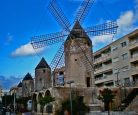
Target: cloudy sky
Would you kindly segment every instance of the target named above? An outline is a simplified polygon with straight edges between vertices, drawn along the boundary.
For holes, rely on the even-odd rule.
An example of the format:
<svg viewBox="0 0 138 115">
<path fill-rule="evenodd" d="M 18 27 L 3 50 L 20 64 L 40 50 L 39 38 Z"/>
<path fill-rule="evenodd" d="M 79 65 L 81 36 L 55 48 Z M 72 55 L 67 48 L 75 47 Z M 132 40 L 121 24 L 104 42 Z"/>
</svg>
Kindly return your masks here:
<svg viewBox="0 0 138 115">
<path fill-rule="evenodd" d="M 31 37 L 36 35 L 47 34 L 62 31 L 62 28 L 58 24 L 53 17 L 49 12 L 47 7 L 50 0 L 0 0 L 0 53 L 1 51 L 0 60 L 0 84 L 4 89 L 8 89 L 12 86 L 16 85 L 29 71 L 34 78 L 34 70 L 36 66 L 42 57 L 46 57 L 45 58 L 50 65 L 50 63 L 59 47 L 60 43 L 43 48 L 34 50 L 30 44 Z M 94 50 L 95 51 L 101 48 L 115 40 L 132 31 L 138 28 L 138 0 L 95 0 L 95 1 L 88 14 L 83 24 L 81 25 L 85 28 L 106 22 L 112 20 L 117 21 L 119 27 L 116 35 L 112 40 L 112 36 L 105 36 L 91 37 L 93 42 Z M 73 20 L 80 4 L 81 4 L 82 0 L 57 0 L 60 6 L 69 20 L 73 26 Z"/>
</svg>

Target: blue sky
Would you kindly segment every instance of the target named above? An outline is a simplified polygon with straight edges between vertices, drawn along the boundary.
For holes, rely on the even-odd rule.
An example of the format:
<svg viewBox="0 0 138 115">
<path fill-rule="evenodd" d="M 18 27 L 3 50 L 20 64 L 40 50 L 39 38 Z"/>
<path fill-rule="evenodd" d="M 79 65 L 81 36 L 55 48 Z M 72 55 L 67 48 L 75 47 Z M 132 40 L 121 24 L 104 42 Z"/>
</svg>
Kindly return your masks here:
<svg viewBox="0 0 138 115">
<path fill-rule="evenodd" d="M 63 30 L 58 24 L 53 17 L 49 12 L 47 8 L 50 0 L 0 0 L 0 50 L 1 54 L 0 59 L 0 84 L 4 89 L 8 89 L 12 86 L 16 85 L 24 77 L 26 73 L 30 72 L 34 78 L 34 70 L 39 61 L 40 61 L 41 57 L 45 57 L 45 58 L 49 64 L 53 58 L 59 46 L 59 44 L 52 45 L 45 48 L 39 49 L 37 50 L 38 54 L 36 56 L 35 52 L 30 44 L 30 40 L 32 36 L 57 32 Z M 114 38 L 114 40 L 119 38 L 124 35 L 138 28 L 138 23 L 137 21 L 138 17 L 138 0 L 95 0 L 95 1 L 88 14 L 83 24 L 82 25 L 84 28 L 98 24 L 101 24 L 107 21 L 116 20 L 119 26 L 118 32 Z M 72 24 L 76 13 L 78 8 L 82 1 L 83 0 L 57 0 L 71 24 Z M 104 46 L 112 42 L 112 36 L 100 36 L 98 37 L 91 37 L 93 42 L 94 50 L 95 51 Z"/>
</svg>

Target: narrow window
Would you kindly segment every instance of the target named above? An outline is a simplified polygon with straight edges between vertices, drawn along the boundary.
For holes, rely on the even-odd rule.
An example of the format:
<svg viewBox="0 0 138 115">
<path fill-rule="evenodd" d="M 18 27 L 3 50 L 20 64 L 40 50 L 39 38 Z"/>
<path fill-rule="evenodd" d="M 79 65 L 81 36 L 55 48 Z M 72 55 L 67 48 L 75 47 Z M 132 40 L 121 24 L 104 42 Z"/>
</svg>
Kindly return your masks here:
<svg viewBox="0 0 138 115">
<path fill-rule="evenodd" d="M 88 87 L 90 87 L 90 77 L 88 77 L 86 78 L 87 86 Z"/>
</svg>

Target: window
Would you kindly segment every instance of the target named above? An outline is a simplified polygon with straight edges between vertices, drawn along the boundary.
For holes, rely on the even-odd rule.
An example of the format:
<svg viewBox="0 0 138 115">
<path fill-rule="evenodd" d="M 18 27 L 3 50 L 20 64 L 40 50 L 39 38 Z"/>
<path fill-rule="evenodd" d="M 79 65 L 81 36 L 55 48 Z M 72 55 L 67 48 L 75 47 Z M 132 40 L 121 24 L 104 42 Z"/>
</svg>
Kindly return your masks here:
<svg viewBox="0 0 138 115">
<path fill-rule="evenodd" d="M 59 75 L 63 75 L 63 71 L 61 71 L 60 70 Z"/>
<path fill-rule="evenodd" d="M 113 70 L 115 71 L 112 73 L 117 74 L 119 73 L 119 69 L 118 68 Z"/>
<path fill-rule="evenodd" d="M 130 79 L 128 78 L 124 78 L 124 85 L 126 86 L 130 86 Z"/>
<path fill-rule="evenodd" d="M 128 58 L 128 54 L 127 53 L 123 53 L 125 54 L 122 54 L 122 59 L 124 60 Z"/>
<path fill-rule="evenodd" d="M 118 48 L 119 47 L 114 47 L 113 46 L 112 51 L 116 51 Z"/>
<path fill-rule="evenodd" d="M 121 43 L 121 46 L 124 47 L 127 45 L 126 41 L 125 41 Z"/>
<path fill-rule="evenodd" d="M 45 73 L 46 72 L 43 68 L 43 73 Z"/>
<path fill-rule="evenodd" d="M 86 79 L 87 87 L 90 87 L 90 77 L 87 77 Z"/>
<path fill-rule="evenodd" d="M 114 59 L 113 57 L 113 62 L 116 62 L 120 60 L 118 59 L 120 58 L 116 57 Z"/>
<path fill-rule="evenodd" d="M 122 69 L 122 71 L 126 71 L 129 70 L 129 66 L 124 66 Z"/>
</svg>

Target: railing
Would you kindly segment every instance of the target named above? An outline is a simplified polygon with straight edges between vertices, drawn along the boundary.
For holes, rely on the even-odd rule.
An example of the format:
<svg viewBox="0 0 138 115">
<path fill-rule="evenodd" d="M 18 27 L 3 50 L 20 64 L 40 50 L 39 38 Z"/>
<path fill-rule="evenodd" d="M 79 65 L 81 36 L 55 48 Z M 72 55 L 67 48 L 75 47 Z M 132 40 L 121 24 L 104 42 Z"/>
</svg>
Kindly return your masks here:
<svg viewBox="0 0 138 115">
<path fill-rule="evenodd" d="M 135 58 L 138 57 L 138 52 L 137 54 L 131 55 L 131 58 Z"/>
<path fill-rule="evenodd" d="M 138 40 L 133 40 L 135 41 L 130 41 L 129 44 L 131 45 L 135 45 L 133 44 L 138 43 Z"/>
<path fill-rule="evenodd" d="M 106 79 L 107 80 L 111 78 L 113 78 L 111 74 L 111 76 L 109 75 L 107 76 L 103 76 L 95 79 L 95 81 L 101 80 L 105 80 Z"/>
<path fill-rule="evenodd" d="M 97 73 L 106 71 L 112 69 L 112 64 L 107 64 L 109 65 L 104 66 L 106 65 L 101 66 L 103 67 L 95 68 L 95 73 L 94 71 L 95 75 Z"/>
<path fill-rule="evenodd" d="M 134 41 L 136 42 L 131 42 L 129 45 L 129 49 L 132 49 L 138 47 L 137 43 L 138 45 L 138 41 Z"/>
<path fill-rule="evenodd" d="M 134 88 L 127 96 L 124 100 L 121 101 L 121 105 L 119 107 L 121 111 L 125 110 L 133 100 L 138 94 L 138 88 Z"/>
<path fill-rule="evenodd" d="M 101 58 L 94 59 L 94 63 L 95 63 L 107 60 L 108 59 L 111 57 L 111 53 L 107 54 L 105 54 L 100 57 Z"/>
<path fill-rule="evenodd" d="M 133 111 L 121 112 L 117 111 L 117 112 L 112 111 L 111 110 L 110 115 L 137 115 L 135 111 Z M 86 115 L 108 115 L 108 112 L 94 112 L 96 111 L 90 113 L 86 113 Z"/>
</svg>

